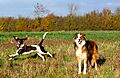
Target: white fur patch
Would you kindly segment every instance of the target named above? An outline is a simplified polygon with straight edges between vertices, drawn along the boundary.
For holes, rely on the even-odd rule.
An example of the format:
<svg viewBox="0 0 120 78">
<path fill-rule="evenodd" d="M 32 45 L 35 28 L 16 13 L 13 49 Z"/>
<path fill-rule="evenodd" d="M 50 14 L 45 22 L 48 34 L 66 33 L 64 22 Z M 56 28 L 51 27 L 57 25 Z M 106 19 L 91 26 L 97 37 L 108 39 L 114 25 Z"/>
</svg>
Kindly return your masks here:
<svg viewBox="0 0 120 78">
<path fill-rule="evenodd" d="M 31 45 L 32 47 L 36 47 L 36 50 L 35 51 L 42 53 L 43 53 L 38 45 Z"/>
<path fill-rule="evenodd" d="M 82 60 L 87 57 L 86 54 L 87 53 L 82 53 L 82 48 L 85 44 L 86 43 L 85 40 L 83 41 L 79 44 L 79 36 L 75 41 L 75 42 L 78 47 L 78 49 L 76 51 L 76 56 L 79 56 L 81 60 L 82 58 Z M 80 36 L 80 34 L 77 35 Z"/>
<path fill-rule="evenodd" d="M 80 38 L 80 34 L 78 34 L 78 38 Z"/>
<path fill-rule="evenodd" d="M 76 56 L 80 58 L 82 60 L 86 58 L 87 57 L 86 53 L 82 53 L 82 51 L 78 50 L 76 52 Z"/>
<path fill-rule="evenodd" d="M 43 34 L 43 39 L 45 39 L 45 37 L 48 32 L 45 32 L 44 36 Z"/>
</svg>

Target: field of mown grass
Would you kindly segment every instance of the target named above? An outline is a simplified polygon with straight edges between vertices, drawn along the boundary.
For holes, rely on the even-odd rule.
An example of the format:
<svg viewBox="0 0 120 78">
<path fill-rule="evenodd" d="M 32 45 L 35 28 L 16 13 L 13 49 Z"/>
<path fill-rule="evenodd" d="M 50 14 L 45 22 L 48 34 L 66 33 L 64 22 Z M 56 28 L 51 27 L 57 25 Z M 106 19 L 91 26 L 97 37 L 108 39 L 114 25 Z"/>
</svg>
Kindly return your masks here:
<svg viewBox="0 0 120 78">
<path fill-rule="evenodd" d="M 15 60 L 8 61 L 8 55 L 11 54 L 15 53 L 16 49 L 15 42 L 12 37 L 14 35 L 20 37 L 24 37 L 27 35 L 29 38 L 25 43 L 29 45 L 32 44 L 38 44 L 41 39 L 44 32 L 10 32 L 0 33 L 0 74 L 0 78 L 120 78 L 120 32 L 118 31 L 81 31 L 86 34 L 86 38 L 92 40 L 96 41 L 97 45 L 98 45 L 100 57 L 98 60 L 99 65 L 98 67 L 98 71 L 97 71 L 93 68 L 89 68 L 86 75 L 80 74 L 82 75 L 78 75 L 77 72 L 77 63 L 74 50 L 73 43 L 74 35 L 77 31 L 75 32 L 49 32 L 47 35 L 45 40 L 43 44 L 48 51 L 54 55 L 54 58 L 51 58 L 47 56 L 45 56 L 46 60 L 44 63 L 41 58 L 35 53 L 32 53 L 28 55 L 21 55 L 16 57 Z M 10 42 L 13 41 L 12 43 Z"/>
</svg>

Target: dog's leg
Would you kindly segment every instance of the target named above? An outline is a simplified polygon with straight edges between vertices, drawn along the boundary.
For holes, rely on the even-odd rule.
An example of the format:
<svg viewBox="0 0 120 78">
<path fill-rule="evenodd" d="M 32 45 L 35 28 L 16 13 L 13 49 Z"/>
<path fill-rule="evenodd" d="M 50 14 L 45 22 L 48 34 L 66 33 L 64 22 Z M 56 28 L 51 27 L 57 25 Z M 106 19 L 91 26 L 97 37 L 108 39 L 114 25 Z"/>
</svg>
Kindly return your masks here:
<svg viewBox="0 0 120 78">
<path fill-rule="evenodd" d="M 12 58 L 20 54 L 17 53 L 16 54 L 12 54 L 8 56 L 11 58 Z"/>
<path fill-rule="evenodd" d="M 10 56 L 8 57 L 12 58 L 20 54 L 18 53 L 19 51 L 19 49 L 18 49 L 15 54 L 8 55 Z"/>
<path fill-rule="evenodd" d="M 80 57 L 77 57 L 78 65 L 78 74 L 81 74 L 81 62 Z"/>
<path fill-rule="evenodd" d="M 20 54 L 17 53 L 15 54 L 13 54 L 9 55 L 9 60 L 11 60 L 18 55 Z"/>
<path fill-rule="evenodd" d="M 45 61 L 44 56 L 43 57 L 40 53 L 36 53 L 43 59 L 41 60 Z"/>
<path fill-rule="evenodd" d="M 51 55 L 48 51 L 47 54 L 51 57 L 53 57 L 52 54 Z"/>
<path fill-rule="evenodd" d="M 96 71 L 97 69 L 97 58 L 95 56 L 94 60 L 95 66 Z"/>
<path fill-rule="evenodd" d="M 98 47 L 96 46 L 98 45 L 94 46 L 94 56 L 93 57 L 95 65 L 95 69 L 97 70 L 97 57 L 99 56 L 98 51 Z"/>
<path fill-rule="evenodd" d="M 97 64 L 95 60 L 95 68 L 97 71 Z"/>
<path fill-rule="evenodd" d="M 40 51 L 39 50 L 40 54 L 46 55 L 46 54 L 50 56 L 51 57 L 53 57 L 52 54 L 50 54 L 47 50 L 47 53 Z"/>
<path fill-rule="evenodd" d="M 97 65 L 96 58 L 93 54 L 91 62 L 93 67 L 94 65 L 95 63 L 95 68 L 97 71 Z"/>
<path fill-rule="evenodd" d="M 84 61 L 84 67 L 83 74 L 86 74 L 87 64 L 87 58 L 85 58 Z"/>
<path fill-rule="evenodd" d="M 94 66 L 94 57 L 92 55 L 91 66 Z"/>
</svg>

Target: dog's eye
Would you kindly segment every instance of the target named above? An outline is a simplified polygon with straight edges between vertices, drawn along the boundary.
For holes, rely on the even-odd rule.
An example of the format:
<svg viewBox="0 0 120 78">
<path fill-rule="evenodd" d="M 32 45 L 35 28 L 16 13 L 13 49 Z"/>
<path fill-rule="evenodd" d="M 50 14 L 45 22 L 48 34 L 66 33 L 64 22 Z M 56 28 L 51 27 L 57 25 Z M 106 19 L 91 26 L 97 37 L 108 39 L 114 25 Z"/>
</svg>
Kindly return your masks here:
<svg viewBox="0 0 120 78">
<path fill-rule="evenodd" d="M 83 37 L 80 37 L 81 40 Z"/>
</svg>

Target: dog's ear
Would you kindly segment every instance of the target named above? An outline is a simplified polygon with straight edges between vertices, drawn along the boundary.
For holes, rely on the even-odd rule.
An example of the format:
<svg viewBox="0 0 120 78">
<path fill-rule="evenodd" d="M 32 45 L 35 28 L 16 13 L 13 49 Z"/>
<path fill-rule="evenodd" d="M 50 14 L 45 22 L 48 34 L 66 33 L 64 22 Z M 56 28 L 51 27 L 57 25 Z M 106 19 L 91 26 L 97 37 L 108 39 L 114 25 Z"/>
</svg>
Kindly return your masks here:
<svg viewBox="0 0 120 78">
<path fill-rule="evenodd" d="M 78 36 L 76 35 L 79 33 L 75 33 L 74 38 L 75 40 Z"/>
<path fill-rule="evenodd" d="M 81 34 L 81 38 L 84 40 L 86 40 L 86 35 L 83 33 L 79 33 Z"/>
<path fill-rule="evenodd" d="M 87 36 L 83 33 L 79 33 L 84 37 Z"/>
<path fill-rule="evenodd" d="M 13 37 L 16 41 L 18 38 L 19 37 L 13 36 Z"/>
</svg>

